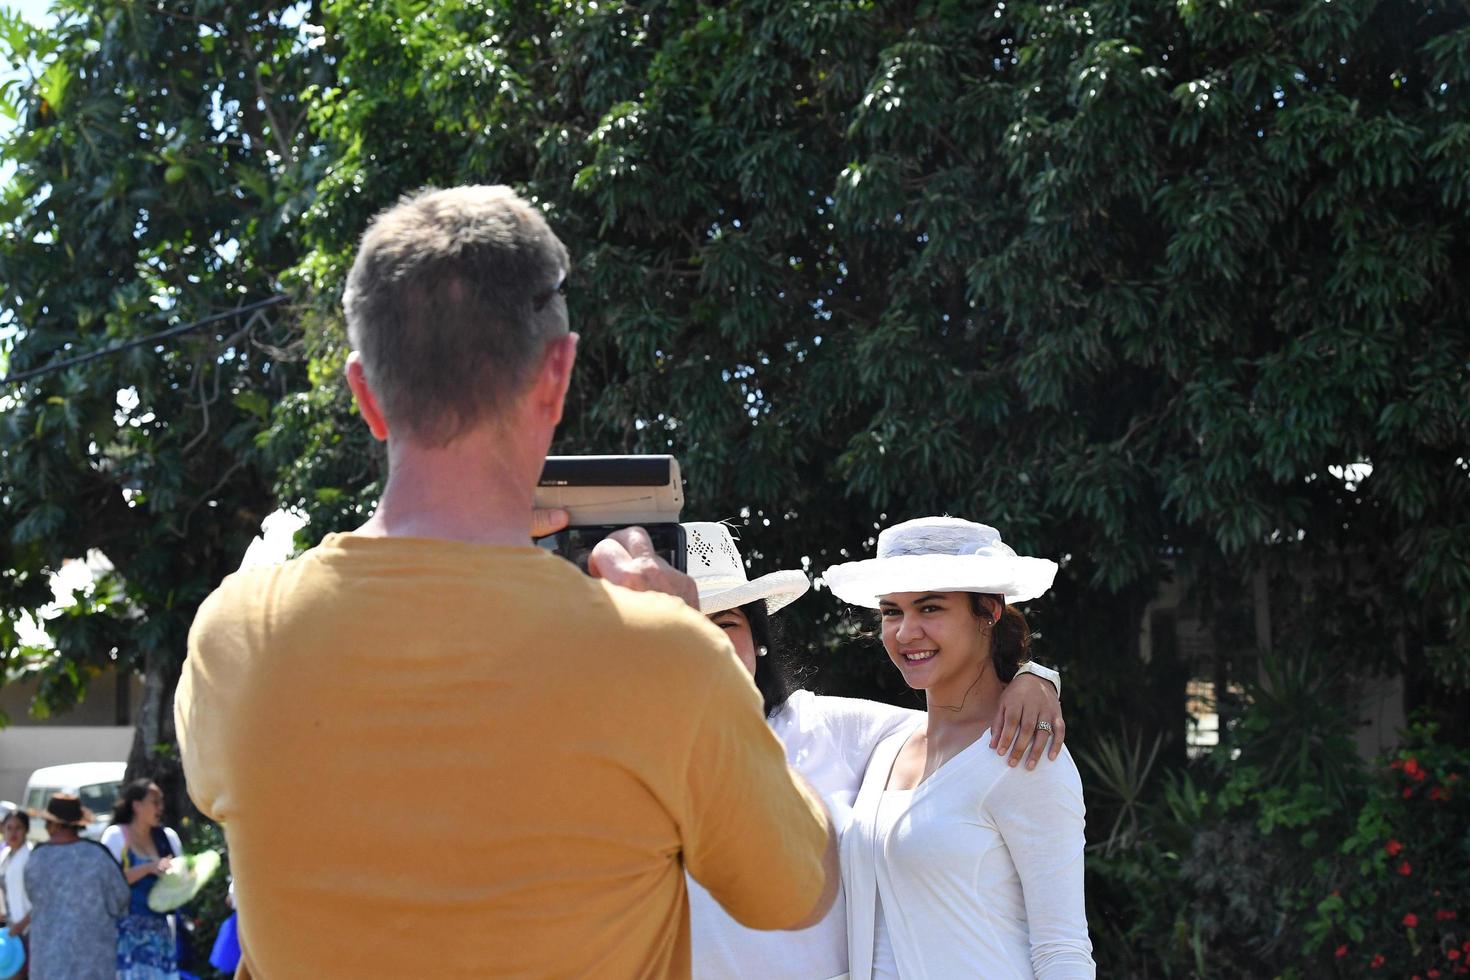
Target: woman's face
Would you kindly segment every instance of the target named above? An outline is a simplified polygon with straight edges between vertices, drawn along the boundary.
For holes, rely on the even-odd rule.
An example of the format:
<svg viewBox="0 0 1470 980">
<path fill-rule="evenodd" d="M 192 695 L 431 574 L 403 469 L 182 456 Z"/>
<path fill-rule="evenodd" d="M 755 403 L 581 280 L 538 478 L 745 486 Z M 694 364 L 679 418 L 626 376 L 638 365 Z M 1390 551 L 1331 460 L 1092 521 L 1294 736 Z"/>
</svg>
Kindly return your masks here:
<svg viewBox="0 0 1470 980">
<path fill-rule="evenodd" d="M 134 804 L 134 822 L 146 827 L 161 826 L 163 814 L 163 795 L 160 788 L 155 784 L 150 784 L 144 797 Z"/>
<path fill-rule="evenodd" d="M 739 608 L 731 608 L 708 616 L 709 621 L 724 630 L 731 641 L 740 660 L 753 678 L 756 670 L 756 653 L 753 636 L 748 619 Z"/>
<path fill-rule="evenodd" d="M 893 663 L 898 667 L 908 685 L 913 689 L 927 690 L 956 681 L 967 684 L 973 681 L 976 669 L 985 653 L 982 628 L 986 623 L 972 611 L 970 592 L 912 592 L 880 596 L 880 612 L 884 647 Z M 994 616 L 993 601 L 985 596 L 982 608 Z"/>
<path fill-rule="evenodd" d="M 19 847 L 26 835 L 26 830 L 20 819 L 10 816 L 5 819 L 3 827 L 4 840 L 7 846 L 14 848 Z"/>
</svg>

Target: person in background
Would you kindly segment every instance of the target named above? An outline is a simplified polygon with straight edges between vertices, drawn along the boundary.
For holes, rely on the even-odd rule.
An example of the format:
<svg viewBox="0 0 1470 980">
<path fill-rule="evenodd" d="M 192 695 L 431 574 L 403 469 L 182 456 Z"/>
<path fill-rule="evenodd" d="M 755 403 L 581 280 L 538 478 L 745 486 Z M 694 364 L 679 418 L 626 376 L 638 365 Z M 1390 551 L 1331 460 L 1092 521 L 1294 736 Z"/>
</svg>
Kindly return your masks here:
<svg viewBox="0 0 1470 980">
<path fill-rule="evenodd" d="M 159 875 L 168 870 L 172 857 L 182 854 L 182 844 L 175 830 L 163 826 L 164 799 L 161 789 L 147 778 L 132 781 L 124 789 L 113 810 L 111 824 L 103 834 L 101 842 L 119 863 L 130 888 L 129 911 L 120 919 L 117 952 L 117 980 L 176 980 L 178 974 L 175 937 L 167 915 L 153 911 L 148 905 L 148 897 Z"/>
<path fill-rule="evenodd" d="M 6 815 L 3 822 L 4 849 L 0 851 L 0 898 L 3 898 L 4 920 L 11 935 L 19 937 L 28 945 L 27 932 L 30 916 L 30 903 L 25 890 L 24 871 L 29 859 L 32 847 L 27 838 L 31 820 L 24 811 L 16 810 Z M 13 978 L 25 980 L 29 966 L 23 965 Z"/>
<path fill-rule="evenodd" d="M 743 559 L 728 525 L 714 522 L 685 522 L 686 568 L 697 585 L 700 611 L 725 632 L 761 694 L 767 722 L 786 750 L 787 758 L 822 797 L 839 831 L 845 824 L 873 749 L 886 736 L 921 719 L 923 713 L 874 701 L 819 695 L 800 687 L 770 620 L 809 590 L 810 582 L 802 570 L 780 570 L 749 580 Z M 689 885 L 694 980 L 738 980 L 758 973 L 765 980 L 827 980 L 847 973 L 847 922 L 841 895 L 823 921 L 799 931 L 763 932 L 745 928 L 725 913 L 707 892 L 692 880 Z M 1059 700 L 1054 672 L 1039 667 L 1019 676 L 1007 689 L 994 723 L 1003 753 L 1011 753 L 1016 765 L 1036 732 L 1036 719 L 1048 720 L 1060 735 L 1063 730 Z M 1049 739 L 1042 737 L 1033 746 L 1032 765 Z M 1061 747 L 1060 737 L 1053 739 L 1050 756 L 1055 759 Z M 1027 733 L 1027 740 L 1014 739 L 1019 730 Z"/>
<path fill-rule="evenodd" d="M 883 649 L 909 686 L 926 696 L 927 713 L 885 739 L 872 753 L 842 846 L 852 980 L 911 977 L 984 977 L 990 980 L 1089 980 L 1095 976 L 1084 901 L 1084 807 L 1080 775 L 1065 748 L 1057 762 L 1031 771 L 1004 766 L 981 746 L 1003 692 L 1029 654 L 1029 626 L 1016 604 L 1039 597 L 1051 587 L 1058 566 L 1049 560 L 1019 556 L 987 525 L 947 516 L 910 520 L 879 532 L 876 558 L 833 566 L 823 576 L 837 599 L 879 611 Z"/>
<path fill-rule="evenodd" d="M 29 963 L 31 980 L 116 980 L 117 920 L 128 908 L 129 889 L 117 863 L 101 844 L 81 838 L 79 831 L 93 820 L 93 815 L 74 794 L 56 793 L 50 799 L 46 809 L 32 815 L 45 821 L 49 842 L 34 848 L 23 875 L 31 906 Z"/>
</svg>

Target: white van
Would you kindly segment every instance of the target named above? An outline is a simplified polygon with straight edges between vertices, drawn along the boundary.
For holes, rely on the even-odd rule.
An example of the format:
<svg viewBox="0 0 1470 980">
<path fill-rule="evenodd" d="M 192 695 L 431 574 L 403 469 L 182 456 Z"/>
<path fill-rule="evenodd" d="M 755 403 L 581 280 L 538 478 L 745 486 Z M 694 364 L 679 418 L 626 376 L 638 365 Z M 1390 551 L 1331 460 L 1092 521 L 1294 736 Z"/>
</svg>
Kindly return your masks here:
<svg viewBox="0 0 1470 980">
<path fill-rule="evenodd" d="M 85 762 L 43 767 L 34 771 L 28 779 L 23 805 L 28 810 L 38 812 L 45 809 L 52 795 L 59 792 L 74 793 L 79 797 L 82 805 L 94 812 L 94 821 L 81 832 L 84 837 L 97 840 L 108 825 L 112 808 L 120 795 L 127 762 Z M 47 839 L 44 821 L 33 817 L 28 838 L 39 843 Z"/>
</svg>

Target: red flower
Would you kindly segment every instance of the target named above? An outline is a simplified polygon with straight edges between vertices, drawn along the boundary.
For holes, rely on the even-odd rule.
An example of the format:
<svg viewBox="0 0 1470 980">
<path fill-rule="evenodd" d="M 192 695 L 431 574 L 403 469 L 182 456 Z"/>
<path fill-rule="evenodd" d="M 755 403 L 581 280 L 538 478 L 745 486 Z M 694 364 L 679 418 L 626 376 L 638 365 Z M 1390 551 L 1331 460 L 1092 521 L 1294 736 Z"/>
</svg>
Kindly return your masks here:
<svg viewBox="0 0 1470 980">
<path fill-rule="evenodd" d="M 1426 976 L 1431 980 L 1437 980 L 1441 975 L 1437 969 L 1432 968 L 1427 971 Z"/>
<path fill-rule="evenodd" d="M 1408 928 L 1417 928 L 1419 921 L 1417 916 L 1413 913 L 1408 913 L 1403 917 L 1402 924 Z"/>
<path fill-rule="evenodd" d="M 1457 911 L 1450 909 L 1438 909 L 1435 914 L 1435 919 L 1437 922 L 1452 921 L 1457 918 Z"/>
<path fill-rule="evenodd" d="M 1431 788 L 1428 795 L 1431 801 L 1440 801 L 1448 799 L 1448 793 L 1438 786 Z"/>
<path fill-rule="evenodd" d="M 1407 861 L 1403 861 L 1398 865 L 1397 872 L 1402 876 L 1408 876 L 1412 874 L 1412 865 Z"/>
<path fill-rule="evenodd" d="M 1381 968 L 1386 963 L 1386 958 L 1381 954 L 1376 954 L 1370 963 L 1370 968 L 1375 969 Z"/>
<path fill-rule="evenodd" d="M 1413 792 L 1412 787 L 1405 787 L 1402 793 L 1402 798 L 1407 799 L 1411 798 Z"/>
<path fill-rule="evenodd" d="M 1395 839 L 1390 839 L 1385 846 L 1385 850 L 1390 857 L 1396 857 L 1403 849 L 1403 844 Z"/>
<path fill-rule="evenodd" d="M 1335 957 L 1339 959 L 1346 957 L 1348 950 L 1348 946 L 1344 944 L 1338 947 L 1335 951 Z"/>
<path fill-rule="evenodd" d="M 1462 956 L 1460 949 L 1449 949 L 1446 954 L 1447 958 L 1454 962 Z"/>
<path fill-rule="evenodd" d="M 1404 766 L 1403 760 L 1399 759 L 1395 759 L 1390 764 L 1390 768 L 1393 770 L 1401 770 Z"/>
</svg>

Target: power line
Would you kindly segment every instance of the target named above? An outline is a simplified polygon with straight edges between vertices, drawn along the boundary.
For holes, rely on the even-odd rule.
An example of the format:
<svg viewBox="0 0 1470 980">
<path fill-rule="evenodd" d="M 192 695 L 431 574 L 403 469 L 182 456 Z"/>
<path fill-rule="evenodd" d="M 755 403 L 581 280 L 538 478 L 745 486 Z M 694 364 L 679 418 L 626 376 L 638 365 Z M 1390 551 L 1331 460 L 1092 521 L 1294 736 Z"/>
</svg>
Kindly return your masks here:
<svg viewBox="0 0 1470 980">
<path fill-rule="evenodd" d="M 0 381 L 0 385 L 14 384 L 56 371 L 72 367 L 171 337 L 186 333 L 217 322 L 271 307 L 290 300 L 288 295 L 280 294 L 191 322 L 174 326 L 150 335 L 133 339 L 114 346 L 52 363 L 25 371 L 10 374 Z"/>
</svg>

